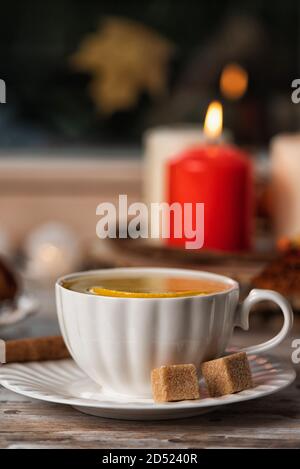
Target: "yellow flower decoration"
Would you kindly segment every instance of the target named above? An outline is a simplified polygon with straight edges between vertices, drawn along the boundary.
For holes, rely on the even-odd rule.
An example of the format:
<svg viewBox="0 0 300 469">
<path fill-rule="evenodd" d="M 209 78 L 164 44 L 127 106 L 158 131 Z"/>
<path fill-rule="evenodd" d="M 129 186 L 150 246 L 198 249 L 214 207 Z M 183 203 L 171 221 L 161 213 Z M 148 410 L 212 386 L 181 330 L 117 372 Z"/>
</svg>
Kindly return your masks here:
<svg viewBox="0 0 300 469">
<path fill-rule="evenodd" d="M 141 93 L 145 91 L 155 98 L 166 92 L 168 69 L 168 63 L 174 51 L 173 45 L 154 31 L 132 20 L 111 17 L 105 19 L 98 31 L 86 37 L 81 44 L 78 51 L 71 58 L 71 64 L 77 70 L 91 73 L 92 79 L 89 89 L 90 94 L 99 110 L 106 114 L 111 114 L 115 111 L 129 109 L 135 105 Z"/>
</svg>

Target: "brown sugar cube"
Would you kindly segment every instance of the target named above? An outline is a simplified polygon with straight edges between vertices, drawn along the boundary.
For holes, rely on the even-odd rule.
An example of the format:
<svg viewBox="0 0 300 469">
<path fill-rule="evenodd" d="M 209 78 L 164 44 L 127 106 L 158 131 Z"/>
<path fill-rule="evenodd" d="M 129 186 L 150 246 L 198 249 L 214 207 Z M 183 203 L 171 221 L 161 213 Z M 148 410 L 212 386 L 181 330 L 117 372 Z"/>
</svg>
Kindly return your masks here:
<svg viewBox="0 0 300 469">
<path fill-rule="evenodd" d="M 202 374 L 205 380 L 210 396 L 215 397 L 238 392 L 252 387 L 253 386 L 250 368 L 247 356 L 245 352 L 240 352 L 203 363 L 202 363 L 201 368 Z"/>
<path fill-rule="evenodd" d="M 197 399 L 200 397 L 199 390 L 199 385 L 196 368 L 193 364 L 184 364 L 182 365 L 172 365 L 162 366 L 159 368 L 153 369 L 151 373 L 151 381 L 153 398 L 157 402 L 178 401 L 182 400 Z"/>
</svg>

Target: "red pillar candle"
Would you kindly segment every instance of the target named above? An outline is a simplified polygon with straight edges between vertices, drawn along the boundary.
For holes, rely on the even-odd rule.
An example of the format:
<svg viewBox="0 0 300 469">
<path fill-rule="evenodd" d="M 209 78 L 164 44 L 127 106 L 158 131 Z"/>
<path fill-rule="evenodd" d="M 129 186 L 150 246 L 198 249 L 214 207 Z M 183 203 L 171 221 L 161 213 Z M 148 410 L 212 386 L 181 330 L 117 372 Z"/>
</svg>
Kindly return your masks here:
<svg viewBox="0 0 300 469">
<path fill-rule="evenodd" d="M 192 203 L 193 222 L 195 218 L 195 203 L 204 203 L 204 248 L 212 250 L 233 251 L 248 250 L 251 246 L 252 198 L 252 167 L 249 159 L 246 154 L 236 147 L 227 145 L 205 144 L 188 149 L 176 158 L 170 161 L 167 168 L 169 185 L 169 204 L 179 202 L 183 207 L 183 203 Z M 185 236 L 178 238 L 174 237 L 174 218 L 171 214 L 170 223 L 170 237 L 168 241 L 168 245 L 184 247 L 187 240 Z"/>
</svg>

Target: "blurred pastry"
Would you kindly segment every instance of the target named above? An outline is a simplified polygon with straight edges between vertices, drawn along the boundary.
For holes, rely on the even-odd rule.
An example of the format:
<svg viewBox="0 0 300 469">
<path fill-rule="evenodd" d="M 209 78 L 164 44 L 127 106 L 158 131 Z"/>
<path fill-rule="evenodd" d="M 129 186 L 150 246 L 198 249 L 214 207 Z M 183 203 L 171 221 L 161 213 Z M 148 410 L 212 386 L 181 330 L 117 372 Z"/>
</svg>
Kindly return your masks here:
<svg viewBox="0 0 300 469">
<path fill-rule="evenodd" d="M 278 258 L 267 264 L 263 271 L 252 280 L 252 286 L 259 288 L 276 290 L 290 299 L 295 307 L 300 308 L 300 237 L 292 239 L 283 238 L 278 241 L 277 247 L 280 252 Z"/>
<path fill-rule="evenodd" d="M 3 259 L 0 258 L 0 301 L 8 300 L 13 301 L 17 295 L 18 289 L 18 284 L 16 275 Z"/>
</svg>

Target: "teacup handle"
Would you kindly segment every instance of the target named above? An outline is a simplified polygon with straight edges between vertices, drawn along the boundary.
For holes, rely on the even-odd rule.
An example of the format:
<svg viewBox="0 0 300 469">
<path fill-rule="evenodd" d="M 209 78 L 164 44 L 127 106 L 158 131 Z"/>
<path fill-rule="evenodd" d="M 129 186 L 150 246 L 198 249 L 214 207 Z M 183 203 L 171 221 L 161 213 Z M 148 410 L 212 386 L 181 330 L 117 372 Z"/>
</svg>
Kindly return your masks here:
<svg viewBox="0 0 300 469">
<path fill-rule="evenodd" d="M 241 305 L 237 310 L 235 318 L 235 326 L 240 327 L 245 330 L 249 330 L 249 314 L 253 305 L 261 301 L 269 300 L 277 304 L 283 313 L 284 319 L 284 323 L 279 333 L 271 339 L 260 344 L 247 347 L 240 349 L 247 353 L 257 353 L 264 352 L 278 345 L 285 339 L 292 327 L 293 323 L 293 311 L 288 301 L 280 294 L 271 290 L 253 289 Z"/>
</svg>

